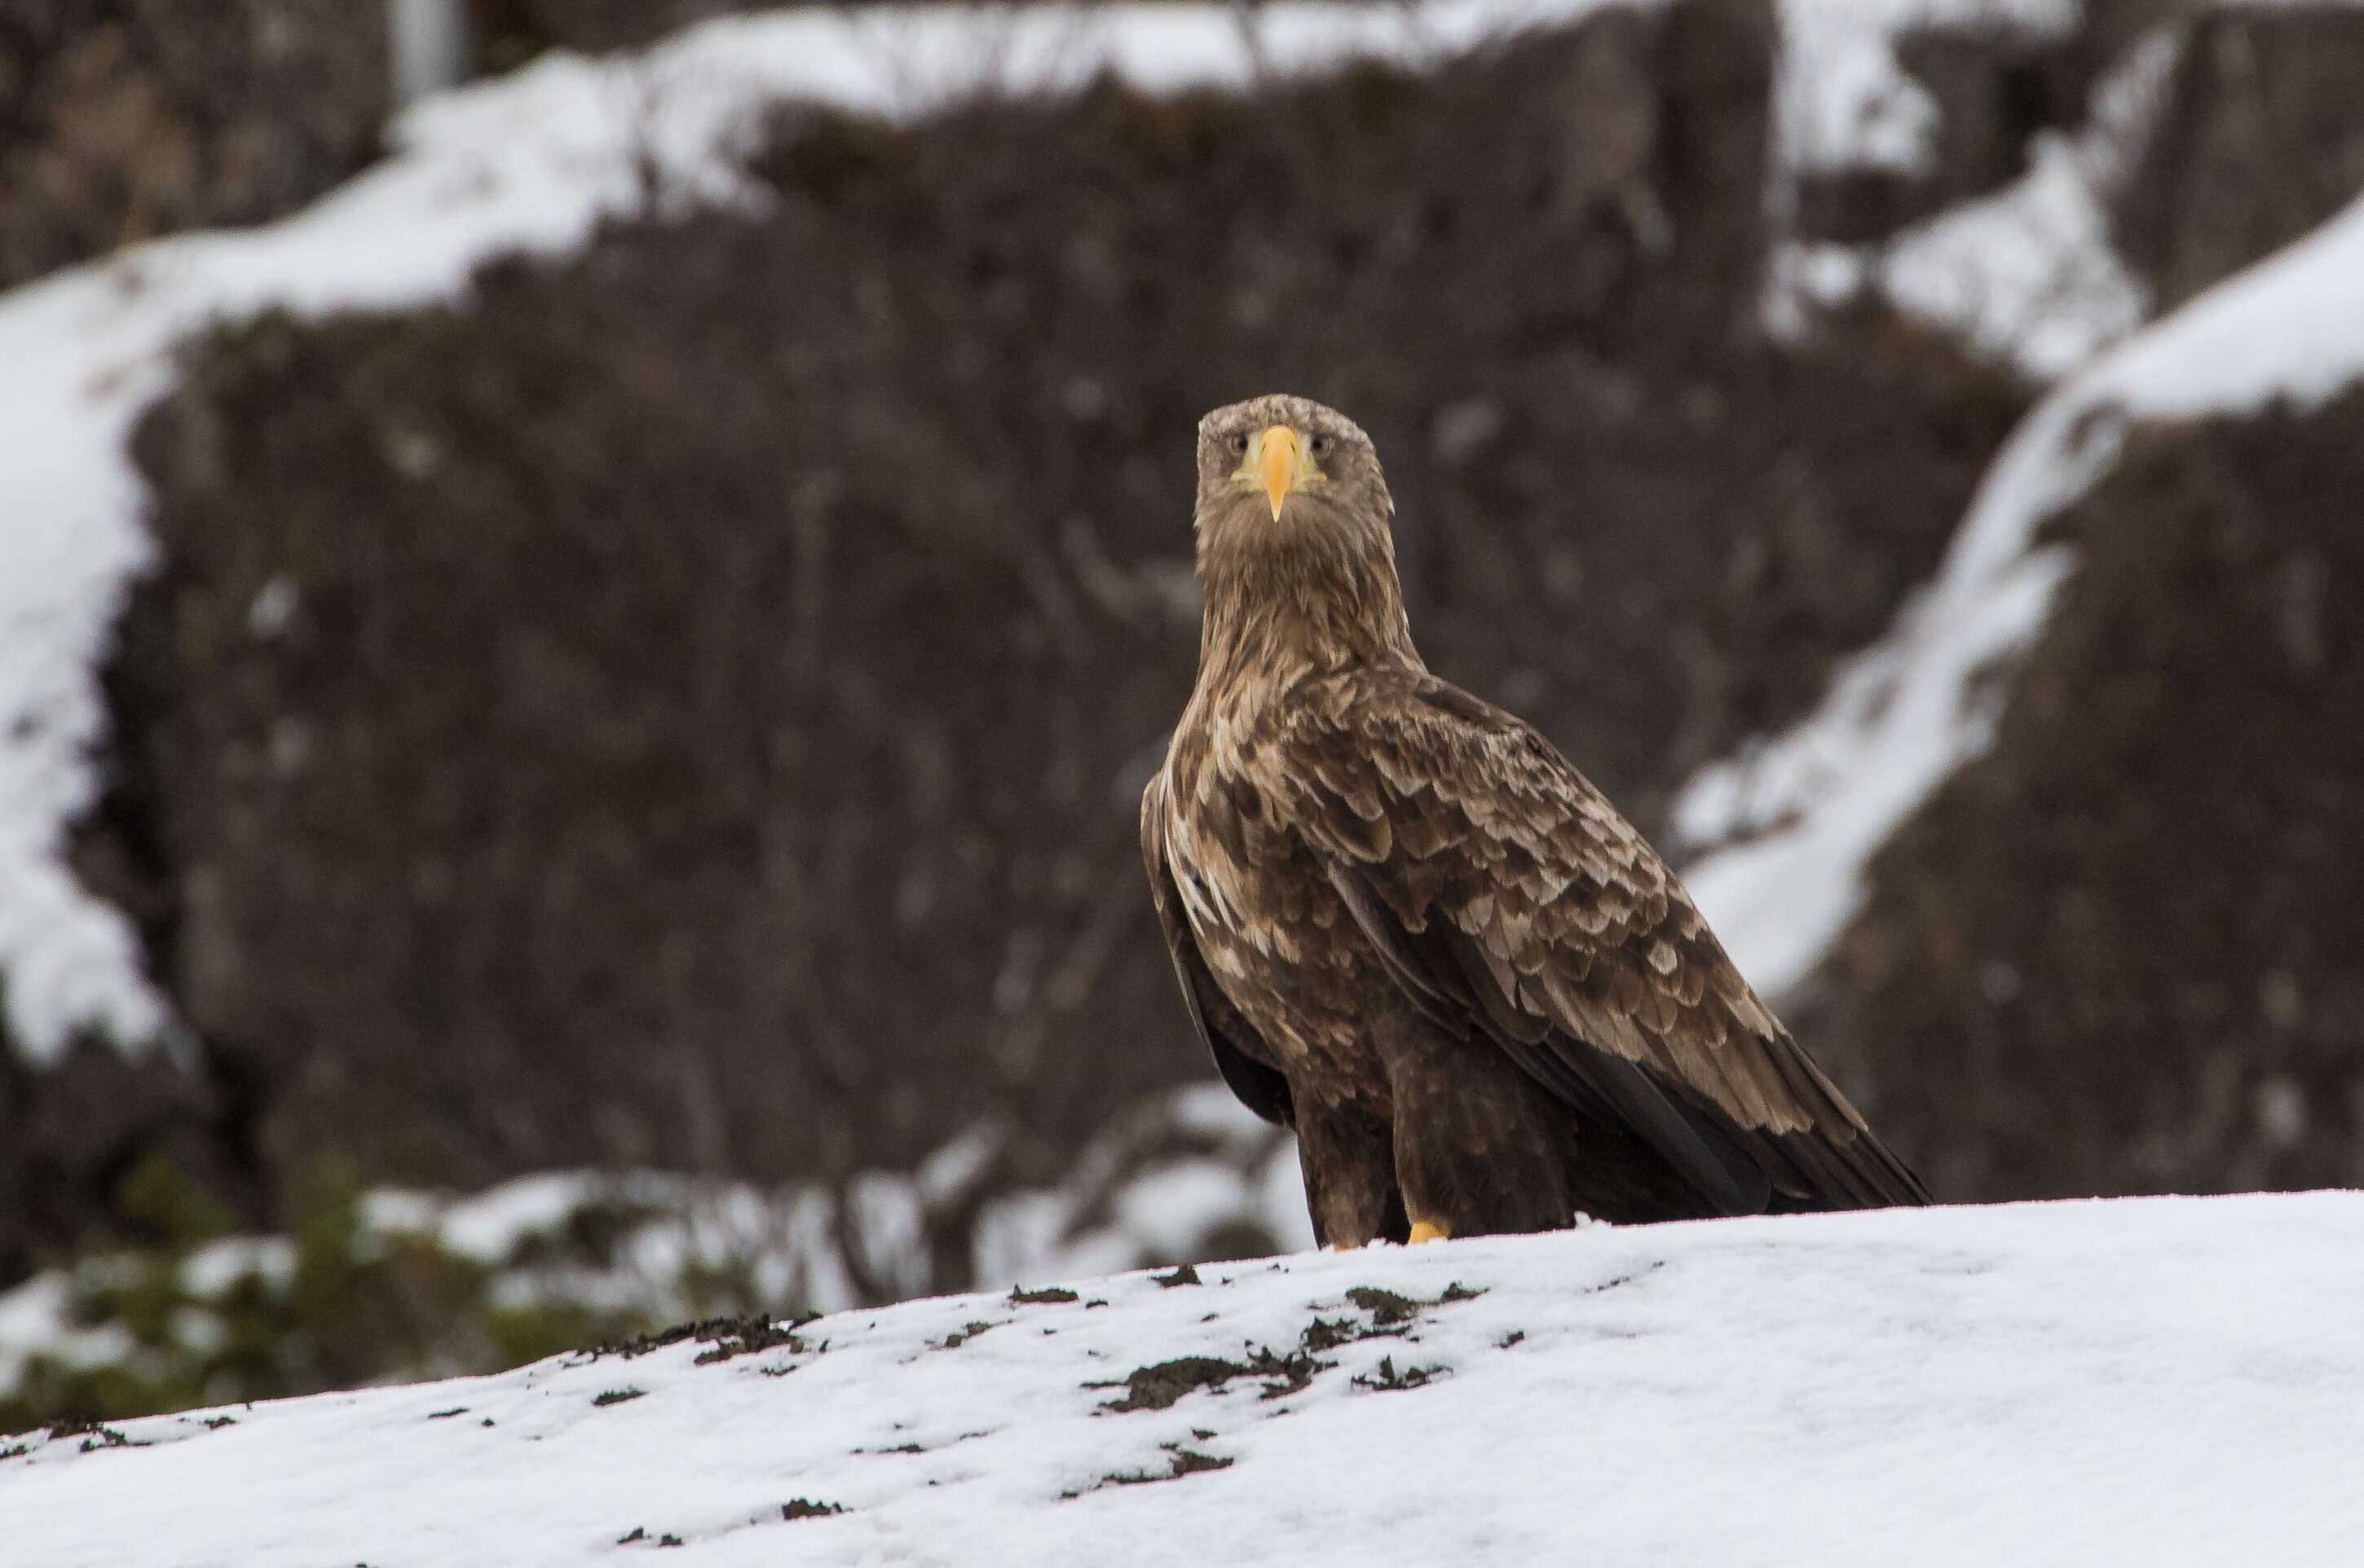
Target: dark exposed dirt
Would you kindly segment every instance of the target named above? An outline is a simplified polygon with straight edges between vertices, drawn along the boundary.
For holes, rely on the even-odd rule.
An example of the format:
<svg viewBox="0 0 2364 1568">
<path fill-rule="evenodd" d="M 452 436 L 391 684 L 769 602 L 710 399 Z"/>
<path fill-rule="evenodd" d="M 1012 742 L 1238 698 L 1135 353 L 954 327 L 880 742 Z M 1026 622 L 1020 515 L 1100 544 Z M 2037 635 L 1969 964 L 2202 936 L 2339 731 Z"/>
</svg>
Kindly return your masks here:
<svg viewBox="0 0 2364 1568">
<path fill-rule="evenodd" d="M 1363 1325 L 1352 1318 L 1324 1319 L 1317 1317 L 1303 1331 L 1301 1341 L 1308 1351 L 1317 1354 L 1363 1337 L 1366 1330 Z"/>
<path fill-rule="evenodd" d="M 1375 1328 L 1387 1328 L 1410 1321 L 1422 1304 L 1400 1296 L 1377 1287 L 1358 1286 L 1347 1291 L 1348 1299 L 1360 1308 L 1371 1314 Z"/>
<path fill-rule="evenodd" d="M 800 1351 L 805 1348 L 794 1331 L 813 1318 L 777 1319 L 761 1313 L 734 1317 L 723 1317 L 676 1325 L 657 1332 L 640 1334 L 624 1342 L 597 1345 L 590 1352 L 595 1358 L 613 1354 L 629 1360 L 687 1340 L 714 1347 L 699 1354 L 693 1364 L 702 1365 L 781 1346 Z"/>
<path fill-rule="evenodd" d="M 1203 1356 L 1186 1357 L 1136 1369 L 1125 1380 L 1126 1395 L 1101 1407 L 1113 1412 L 1168 1408 L 1186 1395 L 1201 1388 L 1220 1389 L 1233 1378 L 1253 1377 L 1263 1381 L 1261 1399 L 1273 1399 L 1303 1390 L 1317 1373 L 1332 1365 L 1301 1350 L 1281 1354 L 1259 1345 L 1251 1349 L 1244 1362 Z"/>
<path fill-rule="evenodd" d="M 842 1514 L 846 1511 L 840 1504 L 823 1501 L 815 1501 L 798 1497 L 781 1506 L 781 1517 L 784 1521 L 793 1521 L 806 1518 L 829 1517 Z"/>
<path fill-rule="evenodd" d="M 1243 1362 L 1206 1356 L 1186 1357 L 1135 1369 L 1125 1380 L 1126 1395 L 1101 1407 L 1111 1411 L 1169 1408 L 1186 1395 L 1202 1388 L 1220 1389 L 1234 1378 L 1253 1376 L 1266 1381 L 1261 1398 L 1273 1399 L 1298 1392 L 1335 1363 L 1316 1359 L 1320 1353 L 1356 1340 L 1401 1337 L 1423 1308 L 1474 1299 L 1479 1295 L 1455 1284 L 1433 1302 L 1417 1300 L 1377 1287 L 1356 1286 L 1346 1291 L 1347 1300 L 1370 1318 L 1367 1323 L 1353 1318 L 1327 1319 L 1316 1316 L 1299 1334 L 1299 1349 L 1279 1355 L 1265 1346 L 1253 1347 Z M 1390 1355 L 1373 1374 L 1355 1376 L 1355 1385 L 1390 1391 L 1419 1386 L 1444 1368 L 1431 1366 L 1398 1371 Z"/>
<path fill-rule="evenodd" d="M 1201 1388 L 1219 1388 L 1232 1378 L 1247 1375 L 1249 1368 L 1243 1364 L 1214 1357 L 1197 1356 L 1181 1358 L 1136 1369 L 1126 1378 L 1127 1394 L 1120 1399 L 1108 1402 L 1102 1407 L 1115 1411 L 1169 1408 L 1184 1396 Z"/>
<path fill-rule="evenodd" d="M 1393 1356 L 1383 1356 L 1377 1368 L 1368 1374 L 1357 1374 L 1351 1381 L 1355 1386 L 1376 1392 L 1401 1391 L 1422 1387 L 1447 1369 L 1437 1365 L 1396 1367 Z"/>
<path fill-rule="evenodd" d="M 1950 781 L 1873 862 L 1869 900 L 1792 1021 L 1829 1062 L 1867 1087 L 1875 1122 L 1946 1200 L 2357 1184 L 2364 1180 L 2364 392 L 2323 407 L 2139 432 L 2116 473 L 2055 527 L 2080 555 L 2052 622 L 2012 683 L 1994 751 Z"/>
<path fill-rule="evenodd" d="M 570 266 L 491 268 L 470 306 L 390 320 L 259 324 L 206 343 L 137 440 L 166 563 L 132 603 L 110 686 L 123 744 L 80 863 L 139 918 L 156 967 L 242 1100 L 222 1136 L 267 1175 L 334 1151 L 374 1176 L 467 1185 L 552 1163 L 649 1162 L 772 1178 L 908 1165 L 987 1107 L 1020 1128 L 994 1182 L 1050 1180 L 1087 1135 L 1143 1090 L 1203 1073 L 1138 883 L 1133 803 L 1191 678 L 1196 609 L 1188 574 L 1190 430 L 1205 407 L 1283 384 L 1339 403 L 1370 427 L 1389 466 L 1415 629 L 1435 667 L 1535 718 L 1645 827 L 1699 762 L 1799 713 L 1929 568 L 2024 395 L 1896 321 L 1861 322 L 1826 351 L 1785 350 L 1755 336 L 1769 26 L 1761 4 L 1689 0 L 1659 16 L 1619 12 L 1419 78 L 1372 69 L 1249 100 L 1210 94 L 1155 103 L 1105 86 L 1059 107 L 979 105 L 909 133 L 809 113 L 783 120 L 759 166 L 780 195 L 773 213 L 617 228 Z M 965 1280 L 966 1213 L 933 1218 L 940 1289 Z"/>
<path fill-rule="evenodd" d="M 1101 1485 L 1125 1485 L 1149 1484 L 1179 1479 L 1190 1474 L 1227 1469 L 1235 1462 L 1231 1457 L 1218 1457 L 1172 1445 L 1169 1449 L 1169 1468 L 1165 1473 L 1111 1473 L 1101 1478 Z"/>
<path fill-rule="evenodd" d="M 759 1314 L 734 1320 L 723 1319 L 697 1326 L 692 1337 L 699 1340 L 714 1340 L 713 1348 L 699 1353 L 693 1362 L 697 1365 L 704 1365 L 782 1346 L 799 1351 L 805 1348 L 794 1331 L 810 1318 L 783 1322 Z"/>
<path fill-rule="evenodd" d="M 1040 1305 L 1075 1303 L 1080 1298 L 1075 1291 L 1060 1287 L 1048 1287 L 1035 1290 L 1014 1289 L 1009 1298 L 1010 1305 Z"/>
</svg>

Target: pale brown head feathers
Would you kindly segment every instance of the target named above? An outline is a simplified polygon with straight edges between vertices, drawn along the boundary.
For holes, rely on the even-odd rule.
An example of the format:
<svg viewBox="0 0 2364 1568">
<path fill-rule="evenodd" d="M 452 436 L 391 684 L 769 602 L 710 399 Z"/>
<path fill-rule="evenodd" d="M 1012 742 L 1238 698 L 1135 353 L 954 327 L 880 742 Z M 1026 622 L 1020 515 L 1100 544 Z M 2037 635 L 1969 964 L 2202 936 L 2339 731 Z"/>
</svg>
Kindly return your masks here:
<svg viewBox="0 0 2364 1568">
<path fill-rule="evenodd" d="M 1364 431 L 1348 417 L 1310 399 L 1277 393 L 1220 408 L 1203 417 L 1199 428 L 1197 524 L 1201 534 L 1262 515 L 1268 528 L 1285 521 L 1308 528 L 1355 519 L 1375 521 L 1382 530 L 1393 506 L 1372 444 Z"/>
<path fill-rule="evenodd" d="M 1202 679 L 1213 666 L 1235 667 L 1243 661 L 1333 663 L 1344 659 L 1398 656 L 1417 662 L 1405 619 L 1388 521 L 1394 508 L 1375 450 L 1366 433 L 1347 417 L 1302 396 L 1270 395 L 1213 410 L 1199 422 L 1196 523 L 1199 573 L 1207 598 L 1202 637 Z"/>
</svg>

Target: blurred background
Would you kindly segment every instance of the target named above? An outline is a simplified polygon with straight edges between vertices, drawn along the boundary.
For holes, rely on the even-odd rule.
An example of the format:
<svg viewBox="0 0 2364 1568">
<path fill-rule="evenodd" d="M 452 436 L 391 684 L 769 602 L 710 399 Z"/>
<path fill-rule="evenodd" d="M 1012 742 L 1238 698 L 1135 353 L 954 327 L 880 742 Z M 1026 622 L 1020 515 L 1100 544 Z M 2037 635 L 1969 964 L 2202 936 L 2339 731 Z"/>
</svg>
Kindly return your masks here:
<svg viewBox="0 0 2364 1568">
<path fill-rule="evenodd" d="M 697 1315 L 818 1308 L 1308 1245 L 1291 1148 L 1214 1085 L 1180 1004 L 1138 866 L 1136 807 L 1193 676 L 1192 427 L 1211 406 L 1286 388 L 1352 413 L 1388 463 L 1413 628 L 1433 668 L 1533 719 L 1696 879 L 1720 929 L 1717 869 L 1769 844 L 1790 857 L 1726 933 L 1800 1036 L 1945 1202 L 2355 1184 L 2364 1167 L 2364 248 L 2329 252 L 2364 182 L 2364 9 L 2153 0 L 1713 0 L 739 12 L 719 0 L 0 0 L 0 1431 L 508 1363 Z M 1917 740 L 1889 721 L 1917 669 L 1968 637 L 1939 728 Z M 1976 533 L 2022 562 L 2015 620 L 1962 607 Z M 1874 770 L 1915 781 L 1874 811 L 1844 786 Z M 2237 295 L 2242 329 L 2173 350 Z"/>
</svg>

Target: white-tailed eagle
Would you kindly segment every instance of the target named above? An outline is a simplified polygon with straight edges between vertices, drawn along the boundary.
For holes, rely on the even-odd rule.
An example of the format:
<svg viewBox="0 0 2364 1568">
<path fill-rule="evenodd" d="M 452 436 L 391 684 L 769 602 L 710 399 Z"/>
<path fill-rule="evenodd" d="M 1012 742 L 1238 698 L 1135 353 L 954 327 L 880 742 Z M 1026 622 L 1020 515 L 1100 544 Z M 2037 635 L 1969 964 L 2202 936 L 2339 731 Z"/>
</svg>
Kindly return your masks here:
<svg viewBox="0 0 2364 1568">
<path fill-rule="evenodd" d="M 1533 728 L 1430 674 L 1413 647 L 1393 562 L 1389 497 L 1371 441 L 1344 416 L 1300 397 L 1273 395 L 1214 411 L 1199 426 L 1196 532 L 1204 606 L 1199 675 L 1165 763 L 1144 795 L 1141 832 L 1152 889 L 1192 1017 L 1227 1083 L 1254 1111 L 1295 1129 L 1316 1234 L 1330 1246 L 1560 1228 L 1578 1213 L 1624 1221 L 1924 1203 L 1928 1195 L 1753 993 L 1659 855 Z"/>
</svg>

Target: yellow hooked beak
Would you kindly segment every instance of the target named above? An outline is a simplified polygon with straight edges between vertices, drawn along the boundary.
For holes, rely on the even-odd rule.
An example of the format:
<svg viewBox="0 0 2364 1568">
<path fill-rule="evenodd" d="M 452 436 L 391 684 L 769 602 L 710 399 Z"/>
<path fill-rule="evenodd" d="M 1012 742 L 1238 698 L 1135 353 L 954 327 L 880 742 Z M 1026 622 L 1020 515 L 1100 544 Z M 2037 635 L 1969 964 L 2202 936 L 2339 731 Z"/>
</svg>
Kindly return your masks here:
<svg viewBox="0 0 2364 1568">
<path fill-rule="evenodd" d="M 1278 519 L 1286 496 L 1323 479 L 1296 431 L 1286 426 L 1277 425 L 1266 428 L 1251 441 L 1245 460 L 1234 476 L 1251 488 L 1260 489 L 1267 499 L 1273 519 Z"/>
</svg>

